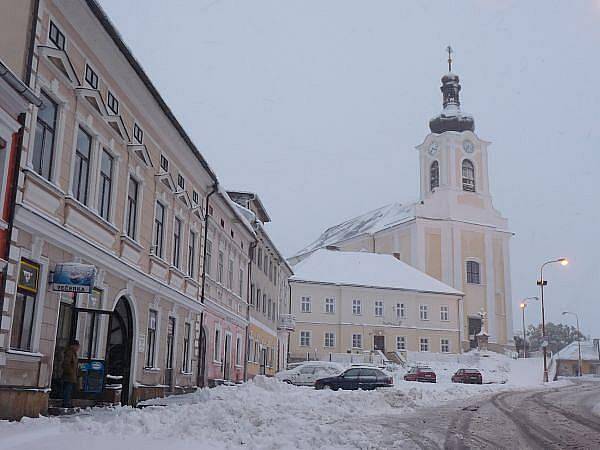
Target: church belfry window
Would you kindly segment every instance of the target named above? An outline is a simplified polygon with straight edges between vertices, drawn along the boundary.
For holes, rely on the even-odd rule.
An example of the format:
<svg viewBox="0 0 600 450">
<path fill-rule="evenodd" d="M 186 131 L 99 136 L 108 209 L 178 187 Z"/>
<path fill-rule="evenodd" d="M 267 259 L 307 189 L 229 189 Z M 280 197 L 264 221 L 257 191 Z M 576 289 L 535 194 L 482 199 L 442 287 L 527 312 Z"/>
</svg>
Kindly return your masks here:
<svg viewBox="0 0 600 450">
<path fill-rule="evenodd" d="M 430 167 L 430 189 L 432 192 L 435 188 L 439 187 L 439 165 L 438 161 L 433 161 L 433 162 Z"/>
<path fill-rule="evenodd" d="M 463 191 L 472 192 L 476 192 L 475 185 L 475 170 L 473 162 L 467 159 L 462 162 L 462 181 Z"/>
</svg>

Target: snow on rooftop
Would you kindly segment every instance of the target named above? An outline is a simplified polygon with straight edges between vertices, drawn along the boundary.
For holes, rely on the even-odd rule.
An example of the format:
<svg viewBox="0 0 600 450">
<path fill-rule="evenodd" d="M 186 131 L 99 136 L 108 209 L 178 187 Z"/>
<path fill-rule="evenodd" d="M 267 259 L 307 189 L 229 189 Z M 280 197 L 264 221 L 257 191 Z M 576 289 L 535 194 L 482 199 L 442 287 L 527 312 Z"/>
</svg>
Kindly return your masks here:
<svg viewBox="0 0 600 450">
<path fill-rule="evenodd" d="M 364 234 L 372 234 L 409 220 L 415 217 L 415 207 L 416 203 L 404 204 L 395 202 L 371 211 L 331 227 L 324 231 L 318 239 L 303 249 L 297 252 L 296 256 L 302 255 L 327 246 L 336 244 Z"/>
<path fill-rule="evenodd" d="M 553 359 L 564 360 L 578 360 L 578 347 L 577 342 L 572 342 L 558 352 L 553 356 Z M 591 341 L 581 341 L 581 348 L 582 360 L 600 360 L 600 355 L 597 349 Z"/>
<path fill-rule="evenodd" d="M 400 289 L 459 295 L 463 295 L 461 292 L 414 268 L 390 255 L 379 254 L 364 252 L 349 252 L 321 249 L 316 251 L 293 267 L 295 275 L 291 277 L 290 281 L 301 281 Z"/>
</svg>

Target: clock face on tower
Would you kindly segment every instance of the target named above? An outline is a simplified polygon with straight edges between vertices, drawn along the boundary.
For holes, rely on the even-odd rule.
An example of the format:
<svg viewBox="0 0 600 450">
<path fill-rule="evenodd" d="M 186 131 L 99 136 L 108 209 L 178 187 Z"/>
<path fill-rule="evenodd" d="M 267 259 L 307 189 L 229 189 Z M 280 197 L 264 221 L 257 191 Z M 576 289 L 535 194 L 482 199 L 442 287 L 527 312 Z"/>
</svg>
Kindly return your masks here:
<svg viewBox="0 0 600 450">
<path fill-rule="evenodd" d="M 473 142 L 469 140 L 465 140 L 463 143 L 463 150 L 467 153 L 473 153 L 474 151 L 474 146 Z"/>
<path fill-rule="evenodd" d="M 439 144 L 436 142 L 432 142 L 428 150 L 429 155 L 434 156 L 435 156 L 438 151 L 439 147 Z"/>
</svg>

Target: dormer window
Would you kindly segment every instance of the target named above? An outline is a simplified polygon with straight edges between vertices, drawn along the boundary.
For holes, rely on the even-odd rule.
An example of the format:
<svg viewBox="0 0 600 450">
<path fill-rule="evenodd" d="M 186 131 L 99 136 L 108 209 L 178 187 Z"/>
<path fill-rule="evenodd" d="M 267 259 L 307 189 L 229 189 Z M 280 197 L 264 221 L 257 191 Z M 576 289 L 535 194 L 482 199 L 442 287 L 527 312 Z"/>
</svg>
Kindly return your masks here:
<svg viewBox="0 0 600 450">
<path fill-rule="evenodd" d="M 140 144 L 144 143 L 143 142 L 143 132 L 141 128 L 139 127 L 137 123 L 135 123 L 134 126 L 133 131 L 133 135 L 136 141 Z"/>
<path fill-rule="evenodd" d="M 98 76 L 94 70 L 88 65 L 86 63 L 85 76 L 85 80 L 91 88 L 98 90 Z"/>
<path fill-rule="evenodd" d="M 55 24 L 53 21 L 50 21 L 49 36 L 50 41 L 58 48 L 63 51 L 65 47 L 65 37 L 64 35 Z"/>
<path fill-rule="evenodd" d="M 116 115 L 120 114 L 119 113 L 119 103 L 115 96 L 109 91 L 108 90 L 107 97 L 107 107 Z"/>
<path fill-rule="evenodd" d="M 198 205 L 199 203 L 199 195 L 197 191 L 195 190 L 193 190 L 192 195 L 192 199 L 194 204 Z"/>
<path fill-rule="evenodd" d="M 160 167 L 164 172 L 168 172 L 169 170 L 169 162 L 167 158 L 163 155 L 161 153 L 160 160 Z"/>
<path fill-rule="evenodd" d="M 465 159 L 462 164 L 462 179 L 463 191 L 472 192 L 476 192 L 475 185 L 475 171 L 473 162 L 467 159 Z"/>
<path fill-rule="evenodd" d="M 433 192 L 435 188 L 439 187 L 439 165 L 438 161 L 433 161 L 433 162 L 430 167 L 430 190 Z"/>
<path fill-rule="evenodd" d="M 178 174 L 178 179 L 177 183 L 178 187 L 182 189 L 183 191 L 185 188 L 185 181 L 184 177 L 180 174 Z"/>
</svg>

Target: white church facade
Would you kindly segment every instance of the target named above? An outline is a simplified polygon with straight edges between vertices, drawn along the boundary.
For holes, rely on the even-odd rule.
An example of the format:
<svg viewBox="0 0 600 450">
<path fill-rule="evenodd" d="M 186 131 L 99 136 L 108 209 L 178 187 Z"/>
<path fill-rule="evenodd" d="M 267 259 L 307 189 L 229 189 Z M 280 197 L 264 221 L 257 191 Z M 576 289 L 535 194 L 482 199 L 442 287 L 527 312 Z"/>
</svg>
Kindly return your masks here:
<svg viewBox="0 0 600 450">
<path fill-rule="evenodd" d="M 391 255 L 465 294 L 459 315 L 461 346 L 465 350 L 476 345 L 476 335 L 484 331 L 489 337 L 489 348 L 500 351 L 513 344 L 509 242 L 512 235 L 508 228 L 508 221 L 494 208 L 489 188 L 488 149 L 490 143 L 476 135 L 473 117 L 461 112 L 459 94 L 461 88 L 458 76 L 450 72 L 442 77 L 443 111 L 429 122 L 430 132 L 417 148 L 420 164 L 420 199 L 412 204 L 392 203 L 329 228 L 315 241 L 289 260 L 293 266 L 318 249 L 333 248 L 345 251 L 365 251 Z"/>
</svg>

